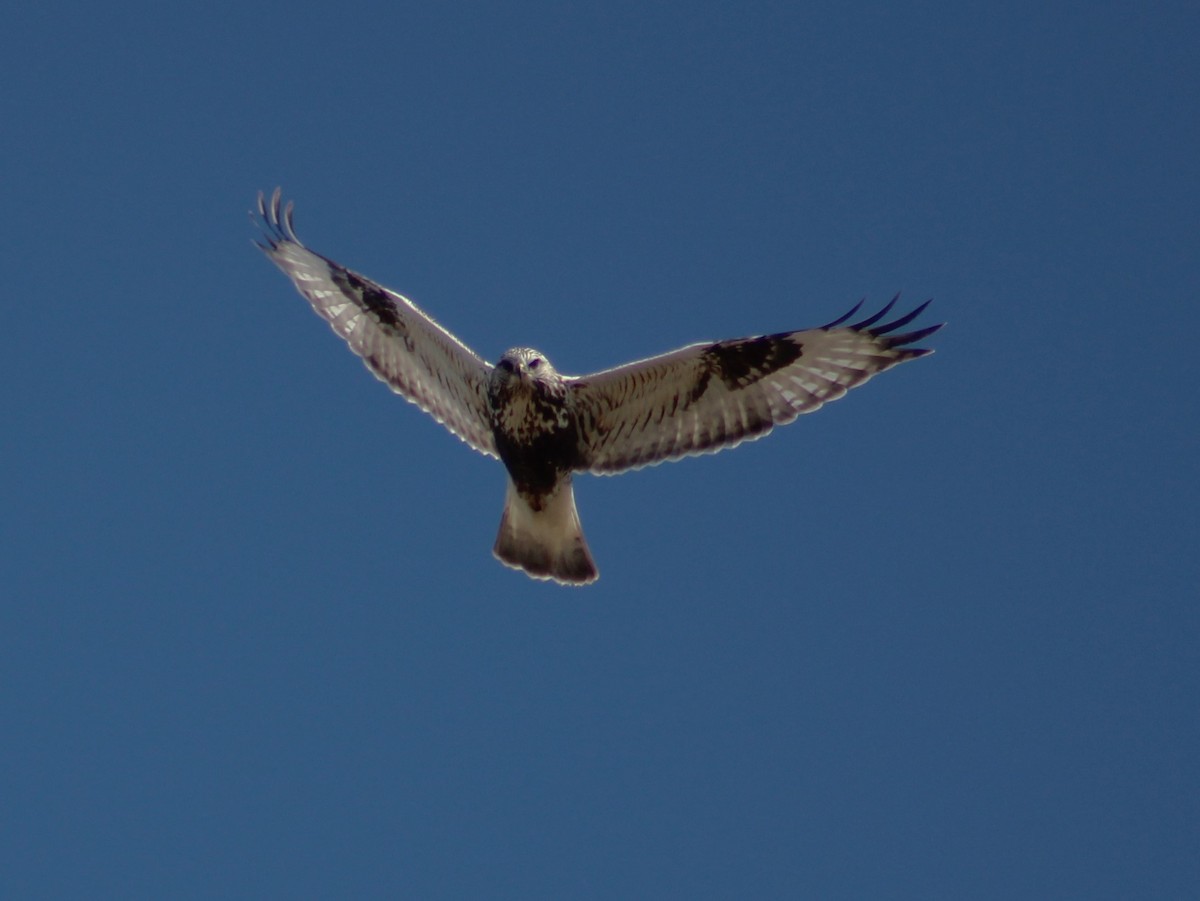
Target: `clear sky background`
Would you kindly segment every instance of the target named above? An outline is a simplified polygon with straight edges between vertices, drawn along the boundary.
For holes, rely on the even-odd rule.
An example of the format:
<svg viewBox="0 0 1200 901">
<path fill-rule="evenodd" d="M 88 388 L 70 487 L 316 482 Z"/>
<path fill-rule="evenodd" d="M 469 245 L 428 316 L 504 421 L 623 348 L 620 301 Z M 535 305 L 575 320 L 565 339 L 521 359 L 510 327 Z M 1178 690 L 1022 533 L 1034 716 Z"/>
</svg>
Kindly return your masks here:
<svg viewBox="0 0 1200 901">
<path fill-rule="evenodd" d="M 1200 537 L 1198 8 L 1195 3 L 265 3 L 118 3 L 17 5 L 0 31 L 0 257 L 3 274 L 0 412 L 0 894 L 5 897 L 812 898 L 1194 898 L 1200 890 L 1200 614 Z M 603 576 L 583 591 L 533 582 L 492 559 L 504 474 L 376 382 L 251 243 L 254 193 L 278 184 L 296 201 L 299 233 L 313 248 L 406 293 L 489 360 L 514 343 L 540 347 L 563 372 L 583 373 L 692 342 L 820 325 L 859 300 L 933 301 L 936 355 L 892 371 L 827 408 L 738 451 L 576 485 L 582 519 Z"/>
</svg>

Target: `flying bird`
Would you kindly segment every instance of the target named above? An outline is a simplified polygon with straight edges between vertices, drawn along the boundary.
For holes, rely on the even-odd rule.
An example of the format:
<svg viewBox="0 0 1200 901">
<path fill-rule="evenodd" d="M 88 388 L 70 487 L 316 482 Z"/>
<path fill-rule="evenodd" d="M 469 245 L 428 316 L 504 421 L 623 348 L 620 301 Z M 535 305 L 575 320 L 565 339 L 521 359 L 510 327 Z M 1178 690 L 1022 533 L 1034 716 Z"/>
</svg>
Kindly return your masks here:
<svg viewBox="0 0 1200 901">
<path fill-rule="evenodd" d="M 570 376 L 558 373 L 542 352 L 525 347 L 509 348 L 493 367 L 405 297 L 305 247 L 294 231 L 292 202 L 282 207 L 279 188 L 268 201 L 260 192 L 257 207 L 263 242 L 258 245 L 377 378 L 433 417 L 474 450 L 500 460 L 508 470 L 505 504 L 493 553 L 503 563 L 535 577 L 577 586 L 593 582 L 599 575 L 581 528 L 573 494 L 572 475 L 579 472 L 610 474 L 735 446 L 817 409 L 892 366 L 932 353 L 912 345 L 939 330 L 941 323 L 894 335 L 917 318 L 929 303 L 884 323 L 897 298 L 873 315 L 851 323 L 862 302 L 836 320 L 818 328 L 696 344 L 590 375 Z"/>
</svg>

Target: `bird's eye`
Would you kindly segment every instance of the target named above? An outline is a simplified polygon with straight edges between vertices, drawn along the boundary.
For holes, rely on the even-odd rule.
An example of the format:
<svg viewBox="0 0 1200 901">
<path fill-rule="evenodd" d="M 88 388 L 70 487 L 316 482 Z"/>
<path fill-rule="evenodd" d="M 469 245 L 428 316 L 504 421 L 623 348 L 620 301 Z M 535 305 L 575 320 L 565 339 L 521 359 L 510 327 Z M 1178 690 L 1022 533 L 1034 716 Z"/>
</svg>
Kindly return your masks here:
<svg viewBox="0 0 1200 901">
<path fill-rule="evenodd" d="M 540 358 L 535 357 L 530 361 L 529 366 L 530 369 L 533 370 L 538 368 L 542 362 Z"/>
</svg>

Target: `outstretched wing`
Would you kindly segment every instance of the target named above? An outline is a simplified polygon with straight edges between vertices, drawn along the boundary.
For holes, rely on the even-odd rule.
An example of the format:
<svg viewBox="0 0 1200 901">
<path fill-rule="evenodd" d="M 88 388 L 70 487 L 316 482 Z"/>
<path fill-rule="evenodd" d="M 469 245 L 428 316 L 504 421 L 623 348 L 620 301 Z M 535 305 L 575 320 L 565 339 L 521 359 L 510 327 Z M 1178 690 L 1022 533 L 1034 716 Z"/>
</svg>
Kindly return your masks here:
<svg viewBox="0 0 1200 901">
<path fill-rule="evenodd" d="M 292 202 L 281 208 L 280 190 L 276 189 L 268 204 L 261 192 L 258 197 L 259 222 L 266 242 L 258 245 L 292 281 L 300 292 L 377 377 L 409 401 L 417 405 L 477 451 L 497 457 L 487 408 L 486 385 L 491 367 L 408 299 L 304 247 L 294 231 Z"/>
<path fill-rule="evenodd" d="M 811 412 L 892 366 L 932 352 L 908 346 L 939 330 L 940 324 L 897 335 L 889 334 L 913 321 L 930 302 L 893 321 L 876 325 L 894 306 L 898 295 L 877 314 L 854 324 L 844 325 L 857 311 L 861 303 L 844 316 L 820 328 L 694 345 L 660 356 L 572 380 L 580 424 L 581 470 L 610 474 L 699 453 L 711 453 L 763 435 L 803 413 Z"/>
</svg>

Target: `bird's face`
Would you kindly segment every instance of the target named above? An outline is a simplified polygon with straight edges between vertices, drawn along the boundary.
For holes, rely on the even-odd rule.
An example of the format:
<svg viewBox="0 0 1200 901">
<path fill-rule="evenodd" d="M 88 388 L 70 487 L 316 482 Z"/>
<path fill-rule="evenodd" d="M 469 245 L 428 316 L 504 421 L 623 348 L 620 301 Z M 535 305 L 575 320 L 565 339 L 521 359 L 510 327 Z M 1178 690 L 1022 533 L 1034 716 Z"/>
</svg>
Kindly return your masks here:
<svg viewBox="0 0 1200 901">
<path fill-rule="evenodd" d="M 491 376 L 492 382 L 501 384 L 511 389 L 520 386 L 527 388 L 534 388 L 539 384 L 548 385 L 556 383 L 559 379 L 557 372 L 543 354 L 530 348 L 513 348 L 506 352 L 498 362 Z"/>
</svg>

